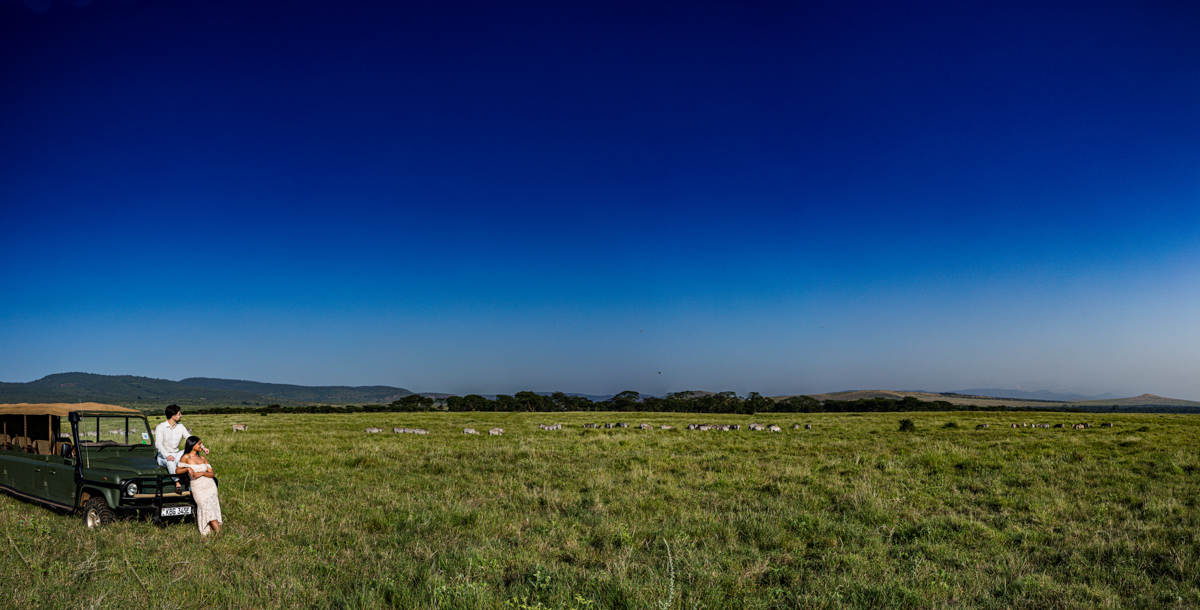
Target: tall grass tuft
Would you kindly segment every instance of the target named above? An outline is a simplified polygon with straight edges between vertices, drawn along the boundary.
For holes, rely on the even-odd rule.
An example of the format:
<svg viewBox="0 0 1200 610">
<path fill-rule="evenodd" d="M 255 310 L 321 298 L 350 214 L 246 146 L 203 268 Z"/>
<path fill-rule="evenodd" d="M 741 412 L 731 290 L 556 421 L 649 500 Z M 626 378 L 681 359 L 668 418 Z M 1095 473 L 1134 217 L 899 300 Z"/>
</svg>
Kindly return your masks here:
<svg viewBox="0 0 1200 610">
<path fill-rule="evenodd" d="M 675 596 L 675 583 L 676 577 L 672 553 L 668 542 L 664 539 L 664 545 L 667 551 L 668 565 L 668 595 L 666 599 L 658 603 L 659 610 L 666 610 L 671 607 Z"/>
</svg>

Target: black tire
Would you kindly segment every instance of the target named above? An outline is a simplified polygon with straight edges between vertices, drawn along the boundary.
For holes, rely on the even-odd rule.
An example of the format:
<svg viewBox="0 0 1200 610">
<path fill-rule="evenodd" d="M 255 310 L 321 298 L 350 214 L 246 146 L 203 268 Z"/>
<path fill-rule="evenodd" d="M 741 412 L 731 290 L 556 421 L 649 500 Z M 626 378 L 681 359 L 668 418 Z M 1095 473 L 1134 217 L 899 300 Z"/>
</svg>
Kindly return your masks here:
<svg viewBox="0 0 1200 610">
<path fill-rule="evenodd" d="M 83 519 L 85 524 L 89 529 L 93 529 L 114 523 L 116 520 L 116 516 L 112 509 L 108 506 L 103 496 L 93 496 L 87 500 L 83 508 Z"/>
</svg>

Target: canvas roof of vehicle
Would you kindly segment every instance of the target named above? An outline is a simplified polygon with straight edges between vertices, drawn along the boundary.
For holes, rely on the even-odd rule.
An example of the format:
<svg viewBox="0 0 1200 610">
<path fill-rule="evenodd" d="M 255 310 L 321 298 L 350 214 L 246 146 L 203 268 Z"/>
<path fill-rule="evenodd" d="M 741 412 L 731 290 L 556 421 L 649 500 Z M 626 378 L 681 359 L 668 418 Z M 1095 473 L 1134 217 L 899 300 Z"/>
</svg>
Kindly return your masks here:
<svg viewBox="0 0 1200 610">
<path fill-rule="evenodd" d="M 65 417 L 71 411 L 93 412 L 101 412 L 117 414 L 141 414 L 139 410 L 113 405 L 88 402 L 90 403 L 32 403 L 0 404 L 0 415 L 52 415 Z"/>
</svg>

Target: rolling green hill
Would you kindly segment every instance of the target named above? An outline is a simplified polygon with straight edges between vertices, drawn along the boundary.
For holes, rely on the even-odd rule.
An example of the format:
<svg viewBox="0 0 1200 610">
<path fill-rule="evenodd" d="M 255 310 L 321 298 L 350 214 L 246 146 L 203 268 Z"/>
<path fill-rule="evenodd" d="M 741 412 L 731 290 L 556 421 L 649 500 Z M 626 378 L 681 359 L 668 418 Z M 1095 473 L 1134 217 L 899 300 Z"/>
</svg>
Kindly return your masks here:
<svg viewBox="0 0 1200 610">
<path fill-rule="evenodd" d="M 340 386 L 304 386 L 209 378 L 188 378 L 180 381 L 182 385 L 222 391 L 249 392 L 277 402 L 281 400 L 300 402 L 335 404 L 386 404 L 412 394 L 410 390 L 387 386 L 362 386 L 358 387 Z"/>
<path fill-rule="evenodd" d="M 0 403 L 37 402 L 95 402 L 147 408 L 174 403 L 182 405 L 265 404 L 272 399 L 251 392 L 205 388 L 186 385 L 174 381 L 126 375 L 114 376 L 85 373 L 63 373 L 50 375 L 38 380 L 26 383 L 0 383 Z"/>
<path fill-rule="evenodd" d="M 330 404 L 385 404 L 412 394 L 409 390 L 387 386 L 372 386 L 358 387 L 334 386 L 314 387 L 207 378 L 192 378 L 176 381 L 134 376 L 114 376 L 85 373 L 64 373 L 51 375 L 29 383 L 0 383 L 0 403 L 95 402 L 151 409 L 173 403 L 186 406 L 233 405 L 297 405 L 309 403 Z"/>
</svg>

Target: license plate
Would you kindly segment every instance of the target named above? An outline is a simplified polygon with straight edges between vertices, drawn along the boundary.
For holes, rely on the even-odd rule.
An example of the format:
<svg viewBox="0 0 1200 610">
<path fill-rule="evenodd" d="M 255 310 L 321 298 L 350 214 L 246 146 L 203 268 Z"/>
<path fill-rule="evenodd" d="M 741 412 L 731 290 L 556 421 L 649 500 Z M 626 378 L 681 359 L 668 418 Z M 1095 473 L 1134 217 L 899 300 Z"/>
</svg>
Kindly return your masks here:
<svg viewBox="0 0 1200 610">
<path fill-rule="evenodd" d="M 174 516 L 183 516 L 192 514 L 192 506 L 180 506 L 178 507 L 166 507 L 162 509 L 161 516 L 165 517 Z"/>
</svg>

